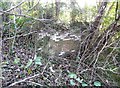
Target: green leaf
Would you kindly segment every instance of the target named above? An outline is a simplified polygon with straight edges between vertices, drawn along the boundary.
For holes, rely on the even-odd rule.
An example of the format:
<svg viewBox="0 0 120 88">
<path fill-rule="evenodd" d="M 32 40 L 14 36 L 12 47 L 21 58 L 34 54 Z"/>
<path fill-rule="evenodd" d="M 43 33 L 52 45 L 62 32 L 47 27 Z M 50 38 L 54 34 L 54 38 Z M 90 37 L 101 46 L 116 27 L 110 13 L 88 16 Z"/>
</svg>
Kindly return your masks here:
<svg viewBox="0 0 120 88">
<path fill-rule="evenodd" d="M 20 58 L 16 58 L 15 60 L 14 58 L 14 64 L 18 64 L 20 62 Z"/>
<path fill-rule="evenodd" d="M 28 74 L 31 74 L 32 72 L 32 70 L 30 68 L 27 70 Z"/>
<path fill-rule="evenodd" d="M 24 68 L 24 66 L 25 65 L 21 64 L 20 68 Z"/>
<path fill-rule="evenodd" d="M 6 79 L 4 77 L 0 77 L 0 79 Z"/>
<path fill-rule="evenodd" d="M 4 61 L 1 62 L 2 65 L 9 64 L 9 62 L 7 61 L 2 62 Z"/>
<path fill-rule="evenodd" d="M 27 68 L 32 64 L 33 60 L 31 59 L 30 58 L 26 66 L 24 67 Z"/>
<path fill-rule="evenodd" d="M 73 78 L 75 78 L 76 80 L 77 76 L 75 73 L 69 73 L 68 77 Z"/>
<path fill-rule="evenodd" d="M 77 78 L 76 80 L 80 83 L 82 83 L 83 79 Z"/>
<path fill-rule="evenodd" d="M 75 85 L 75 83 L 73 79 L 71 79 L 70 82 L 71 85 Z"/>
<path fill-rule="evenodd" d="M 101 83 L 99 81 L 95 81 L 94 84 L 94 86 L 101 86 Z"/>
<path fill-rule="evenodd" d="M 43 58 L 39 56 L 38 58 L 35 54 L 35 56 L 34 60 L 36 65 L 42 65 L 41 59 Z"/>
<path fill-rule="evenodd" d="M 84 82 L 82 82 L 82 87 L 88 86 L 89 85 Z"/>
</svg>

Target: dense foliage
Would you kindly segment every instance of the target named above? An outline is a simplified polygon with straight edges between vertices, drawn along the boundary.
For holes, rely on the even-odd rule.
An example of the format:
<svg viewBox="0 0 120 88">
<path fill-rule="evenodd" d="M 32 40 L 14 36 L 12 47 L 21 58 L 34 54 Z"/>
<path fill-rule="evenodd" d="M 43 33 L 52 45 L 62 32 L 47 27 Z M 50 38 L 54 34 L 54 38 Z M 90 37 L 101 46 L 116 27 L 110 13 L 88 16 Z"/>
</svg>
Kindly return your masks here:
<svg viewBox="0 0 120 88">
<path fill-rule="evenodd" d="M 1 60 L 2 76 L 0 79 L 2 79 L 2 87 L 30 86 L 34 87 L 35 86 L 76 86 L 74 85 L 81 86 L 120 86 L 120 1 L 112 2 L 97 2 L 95 6 L 89 6 L 85 5 L 84 8 L 81 8 L 76 0 L 70 0 L 69 3 L 59 2 L 56 0 L 52 3 L 42 3 L 41 0 L 33 1 L 32 2 L 25 0 L 18 2 L 8 2 L 6 1 L 0 2 L 0 20 L 1 26 L 0 24 L 1 38 L 0 37 L 1 45 L 1 53 L 0 53 L 2 61 Z"/>
</svg>

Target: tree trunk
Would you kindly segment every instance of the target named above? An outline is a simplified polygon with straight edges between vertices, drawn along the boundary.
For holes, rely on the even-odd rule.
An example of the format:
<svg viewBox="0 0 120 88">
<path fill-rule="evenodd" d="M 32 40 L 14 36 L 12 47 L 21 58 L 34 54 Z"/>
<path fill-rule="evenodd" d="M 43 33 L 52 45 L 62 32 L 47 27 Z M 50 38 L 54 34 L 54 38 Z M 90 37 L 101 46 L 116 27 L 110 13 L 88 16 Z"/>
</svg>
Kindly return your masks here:
<svg viewBox="0 0 120 88">
<path fill-rule="evenodd" d="M 76 14 L 74 13 L 75 7 L 75 1 L 74 0 L 70 0 L 71 5 L 70 5 L 72 9 L 71 14 L 70 12 L 71 16 L 71 23 L 74 23 L 75 22 Z"/>
<path fill-rule="evenodd" d="M 0 13 L 0 88 L 2 88 L 2 70 L 1 66 L 2 60 L 2 28 L 3 30 L 2 26 L 3 28 L 2 21 L 2 13 Z M 1 8 L 0 8 L 1 11 L 3 9 Z"/>
<path fill-rule="evenodd" d="M 94 31 L 98 29 L 101 23 L 101 20 L 104 14 L 107 4 L 107 2 L 102 2 L 99 9 L 98 8 L 98 12 L 97 16 L 96 16 L 94 21 L 91 26 L 91 31 Z"/>
<path fill-rule="evenodd" d="M 56 9 L 55 7 L 56 10 L 56 14 L 55 12 L 56 19 L 59 19 L 60 5 L 60 0 L 55 0 Z"/>
</svg>

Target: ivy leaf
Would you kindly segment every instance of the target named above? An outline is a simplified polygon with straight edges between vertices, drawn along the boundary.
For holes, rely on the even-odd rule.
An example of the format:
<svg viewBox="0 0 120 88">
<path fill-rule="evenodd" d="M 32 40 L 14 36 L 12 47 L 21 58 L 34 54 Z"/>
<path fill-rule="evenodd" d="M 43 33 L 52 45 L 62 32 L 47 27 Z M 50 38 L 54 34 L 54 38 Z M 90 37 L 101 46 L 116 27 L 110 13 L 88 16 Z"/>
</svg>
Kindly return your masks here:
<svg viewBox="0 0 120 88">
<path fill-rule="evenodd" d="M 0 79 L 6 79 L 4 77 L 0 77 Z"/>
<path fill-rule="evenodd" d="M 24 67 L 27 68 L 32 64 L 33 60 L 31 59 L 30 58 L 26 66 Z"/>
<path fill-rule="evenodd" d="M 35 56 L 34 60 L 36 65 L 42 65 L 41 59 L 43 58 L 39 56 L 38 58 L 35 54 Z"/>
<path fill-rule="evenodd" d="M 18 64 L 20 62 L 20 58 L 16 58 L 15 60 L 14 58 L 14 64 Z"/>
<path fill-rule="evenodd" d="M 89 85 L 84 82 L 82 82 L 82 87 L 88 86 Z"/>
<path fill-rule="evenodd" d="M 83 79 L 77 78 L 76 80 L 80 83 L 82 83 Z"/>
<path fill-rule="evenodd" d="M 101 86 L 101 83 L 99 81 L 95 81 L 94 84 L 94 86 Z"/>
<path fill-rule="evenodd" d="M 75 73 L 69 73 L 68 77 L 73 78 L 75 78 L 76 80 L 77 76 Z"/>
<path fill-rule="evenodd" d="M 10 63 L 7 61 L 1 62 L 2 65 L 5 65 Z"/>
<path fill-rule="evenodd" d="M 32 72 L 32 70 L 30 68 L 27 70 L 28 74 L 31 74 Z"/>
<path fill-rule="evenodd" d="M 71 85 L 75 85 L 75 83 L 73 79 L 71 79 L 70 82 Z"/>
</svg>

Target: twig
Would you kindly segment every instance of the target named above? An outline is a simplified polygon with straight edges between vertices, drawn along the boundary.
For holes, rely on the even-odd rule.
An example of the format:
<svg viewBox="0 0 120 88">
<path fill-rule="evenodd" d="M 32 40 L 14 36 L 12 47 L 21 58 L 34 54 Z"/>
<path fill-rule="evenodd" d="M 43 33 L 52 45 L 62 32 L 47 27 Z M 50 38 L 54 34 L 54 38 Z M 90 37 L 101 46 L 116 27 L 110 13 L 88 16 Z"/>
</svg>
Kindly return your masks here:
<svg viewBox="0 0 120 88">
<path fill-rule="evenodd" d="M 38 1 L 34 6 L 30 8 L 27 12 L 33 9 L 34 8 L 39 4 L 40 0 L 38 0 Z"/>
<path fill-rule="evenodd" d="M 28 77 L 18 81 L 13 83 L 9 85 L 9 87 L 13 86 L 19 83 L 25 82 L 26 80 L 31 79 L 40 75 L 41 74 L 35 74 L 35 75 Z"/>
<path fill-rule="evenodd" d="M 115 74 L 120 74 L 120 73 L 115 72 L 114 70 L 120 68 L 118 67 L 119 68 L 110 69 L 106 69 L 102 67 L 96 67 L 96 69 L 100 69 L 105 71 L 109 71 Z"/>
<path fill-rule="evenodd" d="M 42 86 L 44 86 L 42 84 L 31 81 L 25 81 L 35 85 Z"/>
<path fill-rule="evenodd" d="M 25 0 L 23 0 L 23 1 L 18 4 L 19 5 L 14 6 L 11 8 L 5 11 L 5 12 L 9 12 L 23 4 Z"/>
<path fill-rule="evenodd" d="M 37 21 L 44 22 L 53 21 L 55 19 L 40 19 L 36 18 L 23 14 L 16 14 L 4 11 L 1 11 L 0 9 L 0 13 L 4 13 L 3 14 L 5 13 L 6 14 L 18 16 L 28 18 L 30 18 Z"/>
<path fill-rule="evenodd" d="M 31 34 L 36 33 L 38 32 L 36 31 L 32 31 L 34 32 L 25 33 L 27 34 L 18 35 L 11 37 L 3 39 L 2 41 L 4 41 L 15 38 L 15 37 L 18 38 L 24 36 L 22 37 L 27 36 Z"/>
<path fill-rule="evenodd" d="M 9 85 L 9 87 L 13 86 L 19 83 L 25 82 L 27 80 L 37 77 L 41 75 L 43 75 L 44 72 L 49 62 L 48 62 L 43 69 L 42 73 L 36 74 L 32 76 L 22 79 Z"/>
</svg>

